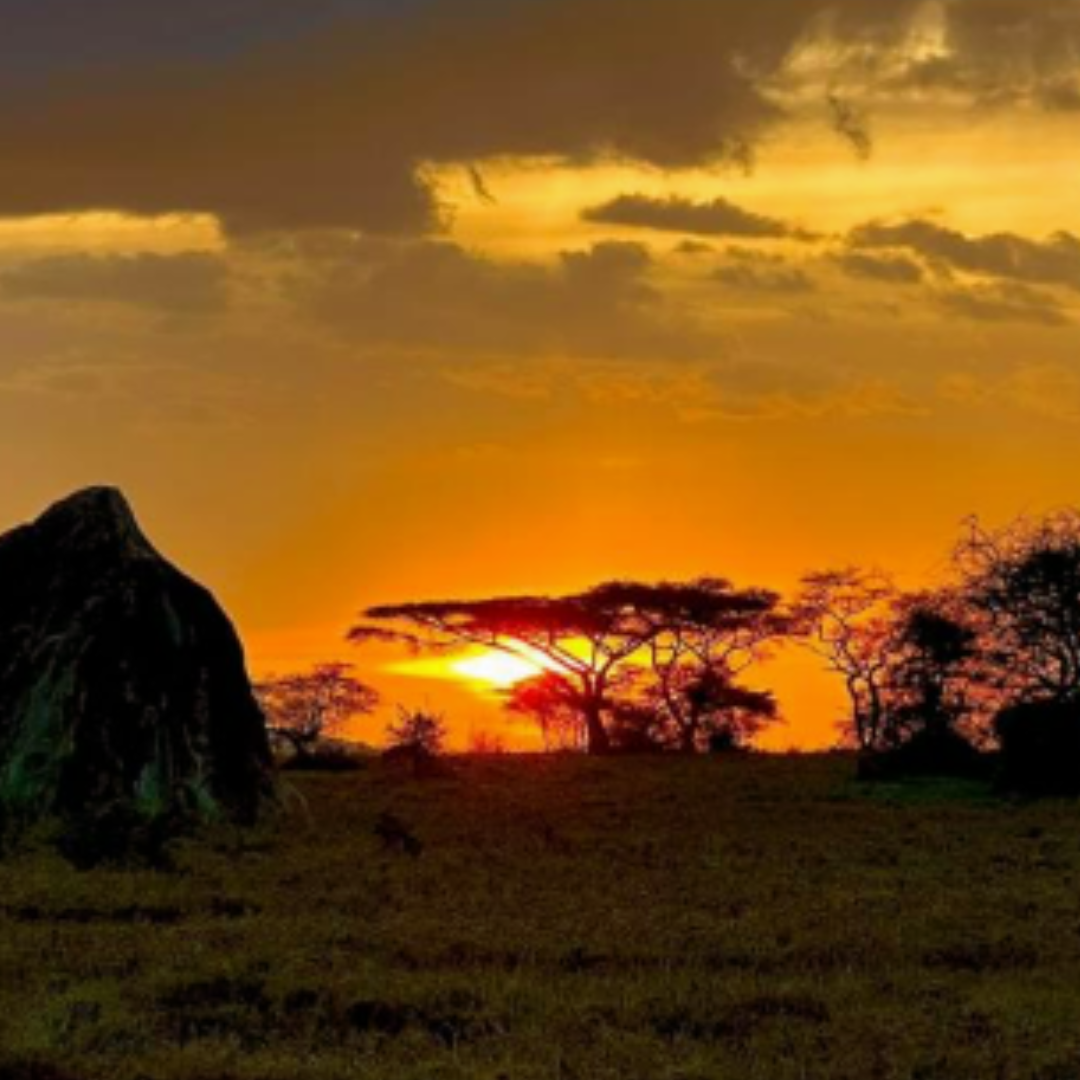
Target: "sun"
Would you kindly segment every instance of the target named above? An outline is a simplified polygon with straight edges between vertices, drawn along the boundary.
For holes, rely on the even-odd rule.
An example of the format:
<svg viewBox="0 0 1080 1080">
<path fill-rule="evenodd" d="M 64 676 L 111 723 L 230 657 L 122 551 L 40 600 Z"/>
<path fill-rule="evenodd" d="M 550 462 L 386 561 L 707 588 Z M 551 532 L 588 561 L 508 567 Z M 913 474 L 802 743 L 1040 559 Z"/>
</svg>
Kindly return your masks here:
<svg viewBox="0 0 1080 1080">
<path fill-rule="evenodd" d="M 419 657 L 387 665 L 385 670 L 394 674 L 414 678 L 438 680 L 450 680 L 466 684 L 473 691 L 487 697 L 504 691 L 523 681 L 556 669 L 551 661 L 539 653 L 510 654 L 494 649 L 477 648 L 454 657 L 438 656 Z"/>
<path fill-rule="evenodd" d="M 458 660 L 449 665 L 452 671 L 459 677 L 497 689 L 505 689 L 525 680 L 542 674 L 546 669 L 545 665 L 538 661 L 495 651 L 490 651 Z"/>
</svg>

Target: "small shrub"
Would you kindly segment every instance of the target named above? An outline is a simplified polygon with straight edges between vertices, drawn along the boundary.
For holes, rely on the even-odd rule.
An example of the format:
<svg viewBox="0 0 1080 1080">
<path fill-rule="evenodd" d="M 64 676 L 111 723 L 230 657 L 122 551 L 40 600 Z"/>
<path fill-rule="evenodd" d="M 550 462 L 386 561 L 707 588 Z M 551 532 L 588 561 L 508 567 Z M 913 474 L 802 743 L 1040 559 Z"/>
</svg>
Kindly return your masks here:
<svg viewBox="0 0 1080 1080">
<path fill-rule="evenodd" d="M 386 732 L 389 751 L 397 751 L 399 756 L 409 755 L 415 758 L 431 758 L 440 755 L 443 751 L 447 732 L 444 720 L 441 715 L 418 710 L 410 711 L 399 707 L 398 714 L 398 722 L 387 725 Z"/>
<path fill-rule="evenodd" d="M 332 742 L 323 742 L 302 755 L 295 755 L 282 762 L 280 768 L 284 771 L 341 772 L 352 772 L 362 770 L 366 763 L 366 756 L 361 750 L 345 744 Z"/>
<path fill-rule="evenodd" d="M 469 753 L 476 756 L 500 756 L 508 753 L 506 741 L 501 735 L 487 731 L 475 731 L 470 735 L 469 746 Z"/>
<path fill-rule="evenodd" d="M 747 747 L 740 740 L 737 732 L 730 729 L 723 729 L 710 734 L 708 738 L 708 752 L 712 755 L 736 755 L 748 753 Z"/>
</svg>

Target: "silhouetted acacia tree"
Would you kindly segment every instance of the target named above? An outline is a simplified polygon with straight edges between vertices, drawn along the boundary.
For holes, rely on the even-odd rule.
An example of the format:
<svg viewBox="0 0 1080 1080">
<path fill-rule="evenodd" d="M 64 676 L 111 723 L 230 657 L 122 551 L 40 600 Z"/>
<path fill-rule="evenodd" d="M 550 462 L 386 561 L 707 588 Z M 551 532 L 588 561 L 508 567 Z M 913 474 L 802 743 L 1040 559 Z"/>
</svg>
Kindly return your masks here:
<svg viewBox="0 0 1080 1080">
<path fill-rule="evenodd" d="M 1038 520 L 1021 519 L 1000 530 L 989 530 L 973 519 L 967 536 L 955 553 L 962 591 L 979 633 L 986 685 L 997 709 L 993 728 L 1001 747 L 1000 783 L 1004 788 L 1032 795 L 1074 795 L 1080 792 L 1080 511 L 1066 510 Z"/>
<path fill-rule="evenodd" d="M 555 716 L 554 710 L 573 708 L 579 713 L 589 753 L 608 753 L 617 711 L 648 706 L 662 710 L 661 722 L 679 728 L 678 742 L 690 750 L 707 736 L 703 723 L 718 712 L 696 710 L 685 693 L 693 676 L 723 679 L 730 686 L 746 663 L 782 632 L 776 595 L 760 591 L 738 591 L 720 579 L 705 579 L 684 584 L 611 582 L 577 594 L 557 598 L 527 597 L 426 603 L 377 607 L 365 613 L 372 622 L 359 625 L 350 634 L 351 640 L 396 640 L 418 648 L 449 649 L 476 644 L 533 660 L 540 654 L 552 668 L 552 674 L 520 690 L 518 705 Z M 647 669 L 668 691 L 646 698 L 631 692 Z"/>
<path fill-rule="evenodd" d="M 657 706 L 657 699 L 654 692 L 655 680 L 650 669 L 643 664 L 636 663 L 622 668 L 611 690 L 609 712 L 609 729 L 612 745 L 619 753 L 656 753 L 670 748 L 674 745 L 673 732 L 669 721 L 663 710 Z"/>
<path fill-rule="evenodd" d="M 524 597 L 423 603 L 375 607 L 364 614 L 374 622 L 358 625 L 348 635 L 352 641 L 379 640 L 404 642 L 415 648 L 453 649 L 465 645 L 478 645 L 532 660 L 539 654 L 573 687 L 575 704 L 581 711 L 589 753 L 604 754 L 612 748 L 604 718 L 609 706 L 609 691 L 621 668 L 645 647 L 658 630 L 641 615 L 638 599 L 645 586 L 611 582 L 582 593 L 561 597 Z M 381 623 L 399 624 L 388 628 Z"/>
<path fill-rule="evenodd" d="M 979 657 L 977 633 L 964 619 L 962 610 L 947 593 L 923 593 L 901 598 L 895 604 L 893 632 L 890 636 L 886 671 L 887 717 L 885 740 L 894 745 L 920 732 L 936 738 L 955 731 L 975 708 L 980 676 L 976 665 Z"/>
<path fill-rule="evenodd" d="M 579 694 L 571 681 L 556 672 L 546 672 L 540 676 L 522 681 L 506 691 L 504 707 L 509 711 L 530 717 L 539 727 L 546 750 L 585 750 L 589 744 Z M 646 698 L 636 692 L 641 670 L 629 665 L 609 681 L 605 706 L 607 735 L 611 748 L 619 752 L 637 752 L 663 749 L 668 741 L 668 734 L 662 717 Z"/>
<path fill-rule="evenodd" d="M 779 706 L 771 693 L 745 688 L 734 683 L 728 674 L 717 668 L 702 667 L 696 669 L 688 668 L 673 682 L 669 679 L 662 692 L 664 714 L 674 719 L 673 732 L 680 750 L 688 753 L 706 749 L 714 751 L 743 749 L 767 726 L 779 719 Z"/>
<path fill-rule="evenodd" d="M 860 750 L 879 750 L 888 741 L 887 678 L 895 648 L 895 623 L 892 609 L 898 593 L 885 575 L 853 568 L 813 573 L 805 577 L 797 606 L 805 644 L 824 660 L 828 668 L 842 677 L 850 705 L 850 731 Z"/>
<path fill-rule="evenodd" d="M 318 664 L 307 672 L 278 676 L 272 675 L 257 683 L 254 688 L 259 702 L 265 713 L 270 731 L 293 746 L 298 759 L 310 758 L 321 740 L 340 733 L 349 720 L 357 716 L 371 713 L 380 700 L 377 692 L 352 675 L 353 664 L 335 662 Z"/>
<path fill-rule="evenodd" d="M 1023 519 L 999 531 L 990 531 L 973 519 L 968 535 L 955 554 L 963 595 L 978 622 L 983 653 L 1003 706 L 1037 701 L 1080 702 L 1080 512 L 1069 510 L 1035 521 Z"/>
<path fill-rule="evenodd" d="M 723 579 L 707 578 L 688 583 L 661 584 L 641 598 L 642 611 L 658 630 L 648 644 L 654 682 L 646 691 L 647 700 L 663 718 L 677 747 L 688 754 L 707 748 L 718 737 L 740 745 L 780 715 L 773 695 L 741 687 L 737 680 L 753 664 L 765 658 L 774 646 L 792 631 L 793 617 L 780 611 L 780 598 L 774 593 L 757 589 L 739 590 Z"/>
</svg>

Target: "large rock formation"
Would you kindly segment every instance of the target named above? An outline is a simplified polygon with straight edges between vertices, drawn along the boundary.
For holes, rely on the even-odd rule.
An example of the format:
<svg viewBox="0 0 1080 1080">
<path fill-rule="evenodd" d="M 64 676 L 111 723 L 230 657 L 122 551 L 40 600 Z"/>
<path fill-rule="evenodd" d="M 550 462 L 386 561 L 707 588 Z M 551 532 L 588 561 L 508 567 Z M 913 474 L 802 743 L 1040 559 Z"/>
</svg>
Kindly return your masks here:
<svg viewBox="0 0 1080 1080">
<path fill-rule="evenodd" d="M 0 806 L 6 817 L 23 823 L 53 814 L 77 816 L 124 804 L 153 817 L 178 811 L 251 817 L 270 790 L 270 754 L 264 720 L 251 692 L 241 645 L 231 624 L 210 593 L 165 561 L 145 538 L 120 491 L 93 487 L 56 504 L 35 522 L 0 536 Z"/>
</svg>

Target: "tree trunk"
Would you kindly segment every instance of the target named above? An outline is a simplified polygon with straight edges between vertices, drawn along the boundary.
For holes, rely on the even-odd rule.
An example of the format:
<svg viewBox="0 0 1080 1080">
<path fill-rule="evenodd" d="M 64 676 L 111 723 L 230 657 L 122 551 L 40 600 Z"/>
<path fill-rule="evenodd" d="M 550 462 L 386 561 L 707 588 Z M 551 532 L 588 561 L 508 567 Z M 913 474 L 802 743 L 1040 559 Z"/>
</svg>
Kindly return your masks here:
<svg viewBox="0 0 1080 1080">
<path fill-rule="evenodd" d="M 271 729 L 274 734 L 290 743 L 294 752 L 293 762 L 307 762 L 312 758 L 315 741 L 292 729 L 281 727 Z"/>
<path fill-rule="evenodd" d="M 611 750 L 610 739 L 603 721 L 601 706 L 597 703 L 587 703 L 584 708 L 584 717 L 586 726 L 587 746 L 587 754 L 595 756 L 608 754 Z"/>
</svg>

